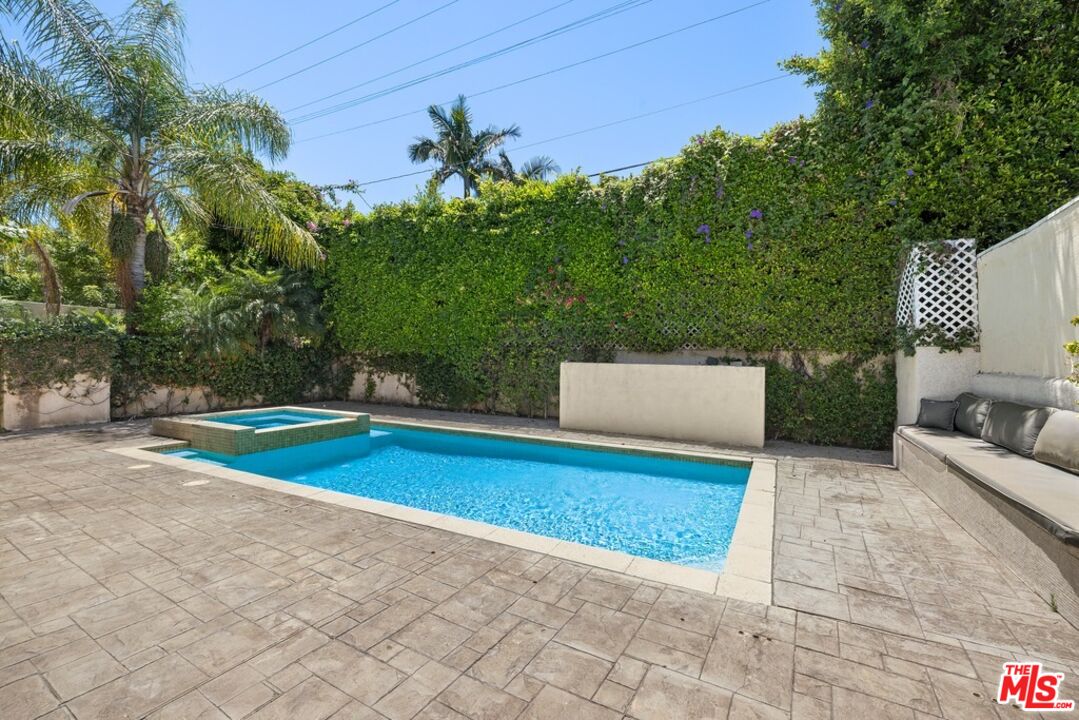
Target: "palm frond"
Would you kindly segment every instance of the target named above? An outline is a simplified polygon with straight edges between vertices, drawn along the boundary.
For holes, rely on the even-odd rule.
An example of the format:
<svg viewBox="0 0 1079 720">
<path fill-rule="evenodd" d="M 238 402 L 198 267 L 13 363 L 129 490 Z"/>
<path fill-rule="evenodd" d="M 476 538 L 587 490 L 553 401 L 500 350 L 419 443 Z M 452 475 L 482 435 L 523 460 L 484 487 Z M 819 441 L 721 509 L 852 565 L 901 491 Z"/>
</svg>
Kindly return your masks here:
<svg viewBox="0 0 1079 720">
<path fill-rule="evenodd" d="M 121 74 L 109 58 L 115 41 L 115 33 L 108 21 L 89 0 L 7 0 L 7 10 L 15 22 L 22 25 L 29 48 L 40 52 L 45 61 L 62 69 L 66 76 L 87 91 L 114 92 Z"/>
<path fill-rule="evenodd" d="M 271 255 L 298 266 L 313 266 L 322 260 L 323 252 L 310 233 L 300 227 L 283 213 L 275 199 L 261 183 L 257 163 L 237 148 L 232 151 L 207 144 L 182 143 L 161 150 L 170 159 L 174 177 L 183 180 L 185 185 L 198 199 L 200 205 L 233 229 L 238 231 L 253 244 Z"/>
<path fill-rule="evenodd" d="M 163 64 L 170 68 L 174 75 L 182 77 L 185 59 L 183 46 L 185 39 L 185 22 L 178 3 L 165 0 L 135 0 L 125 15 L 119 30 L 123 45 L 136 46 L 149 50 Z"/>
<path fill-rule="evenodd" d="M 417 137 L 416 142 L 408 146 L 407 152 L 410 160 L 414 163 L 422 163 L 431 160 L 443 160 L 445 156 L 445 149 L 437 142 L 429 138 Z"/>
<path fill-rule="evenodd" d="M 222 88 L 210 88 L 191 93 L 189 101 L 177 108 L 176 114 L 165 122 L 159 134 L 167 141 L 186 135 L 203 138 L 216 137 L 222 142 L 237 143 L 249 151 L 265 154 L 275 161 L 285 157 L 291 143 L 291 132 L 288 125 L 279 112 L 268 103 L 253 95 L 243 92 L 230 92 Z"/>
<path fill-rule="evenodd" d="M 518 173 L 521 178 L 528 180 L 547 180 L 548 178 L 561 172 L 560 166 L 551 158 L 545 155 L 532 157 L 522 165 Z"/>
</svg>

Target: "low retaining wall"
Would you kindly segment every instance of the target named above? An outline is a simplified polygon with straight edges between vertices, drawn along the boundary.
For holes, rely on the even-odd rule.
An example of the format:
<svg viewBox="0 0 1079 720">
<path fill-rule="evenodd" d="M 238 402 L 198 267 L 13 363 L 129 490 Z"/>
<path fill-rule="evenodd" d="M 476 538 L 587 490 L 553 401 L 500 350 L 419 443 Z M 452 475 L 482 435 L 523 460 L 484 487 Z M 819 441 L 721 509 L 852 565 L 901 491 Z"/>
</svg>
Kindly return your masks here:
<svg viewBox="0 0 1079 720">
<path fill-rule="evenodd" d="M 72 384 L 44 389 L 37 393 L 16 394 L 3 392 L 3 404 L 2 425 L 5 430 L 27 430 L 81 424 L 108 422 L 110 418 L 110 381 L 96 379 L 83 375 L 78 375 Z"/>
<path fill-rule="evenodd" d="M 560 428 L 606 432 L 729 445 L 762 447 L 764 443 L 765 368 L 755 367 L 603 363 L 562 363 L 560 373 Z"/>
<path fill-rule="evenodd" d="M 231 409 L 253 407 L 264 404 L 261 397 L 252 398 L 237 402 L 225 403 L 222 399 L 212 395 L 206 387 L 175 387 L 154 385 L 150 391 L 121 406 L 112 408 L 112 418 L 117 419 L 136 417 L 152 417 L 179 414 L 203 413 L 226 407 Z"/>
</svg>

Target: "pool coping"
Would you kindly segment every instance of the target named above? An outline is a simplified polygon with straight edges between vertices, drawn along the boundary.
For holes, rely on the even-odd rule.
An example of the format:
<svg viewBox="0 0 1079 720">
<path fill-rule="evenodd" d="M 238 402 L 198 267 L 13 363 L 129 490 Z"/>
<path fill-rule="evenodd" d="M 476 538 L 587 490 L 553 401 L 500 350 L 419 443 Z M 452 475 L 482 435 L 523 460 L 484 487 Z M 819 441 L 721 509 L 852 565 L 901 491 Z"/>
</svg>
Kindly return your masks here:
<svg viewBox="0 0 1079 720">
<path fill-rule="evenodd" d="M 375 424 L 528 442 L 743 466 L 750 471 L 722 573 L 665 562 L 402 505 L 268 477 L 257 474 L 163 454 L 162 449 L 176 449 L 177 442 L 156 442 L 136 447 L 110 448 L 111 452 L 144 462 L 154 462 L 201 474 L 376 514 L 384 517 L 474 537 L 652 581 L 757 603 L 772 604 L 772 579 L 776 461 L 770 458 L 691 451 L 678 451 L 631 443 L 608 443 L 526 434 L 461 428 L 433 423 L 371 418 Z"/>
</svg>

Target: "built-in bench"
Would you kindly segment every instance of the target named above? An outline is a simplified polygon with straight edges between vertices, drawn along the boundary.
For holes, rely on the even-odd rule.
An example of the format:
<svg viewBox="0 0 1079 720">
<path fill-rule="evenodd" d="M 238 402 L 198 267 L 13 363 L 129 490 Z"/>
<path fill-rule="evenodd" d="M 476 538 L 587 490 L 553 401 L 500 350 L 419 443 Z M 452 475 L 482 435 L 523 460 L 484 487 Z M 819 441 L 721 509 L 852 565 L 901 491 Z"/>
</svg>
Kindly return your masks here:
<svg viewBox="0 0 1079 720">
<path fill-rule="evenodd" d="M 1079 476 L 963 433 L 903 425 L 894 434 L 895 465 L 971 535 L 992 552 L 1073 625 L 1079 626 Z"/>
</svg>

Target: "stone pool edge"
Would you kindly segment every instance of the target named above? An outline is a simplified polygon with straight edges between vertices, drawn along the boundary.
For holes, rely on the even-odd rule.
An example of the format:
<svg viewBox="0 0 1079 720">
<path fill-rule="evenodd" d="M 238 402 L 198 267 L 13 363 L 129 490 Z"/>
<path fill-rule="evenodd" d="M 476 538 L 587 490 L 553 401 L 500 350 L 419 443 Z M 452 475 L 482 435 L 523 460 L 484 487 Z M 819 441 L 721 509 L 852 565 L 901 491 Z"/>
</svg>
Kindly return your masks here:
<svg viewBox="0 0 1079 720">
<path fill-rule="evenodd" d="M 310 486 L 192 460 L 162 454 L 162 445 L 176 445 L 165 440 L 136 447 L 109 448 L 111 452 L 144 462 L 154 462 L 201 474 L 363 511 L 401 521 L 445 530 L 665 584 L 762 604 L 772 604 L 772 577 L 776 467 L 775 459 L 689 451 L 683 452 L 632 444 L 617 444 L 458 428 L 431 423 L 388 421 L 372 419 L 379 424 L 534 442 L 608 451 L 637 453 L 680 459 L 751 466 L 723 571 L 719 573 L 655 560 L 406 506 Z"/>
</svg>

